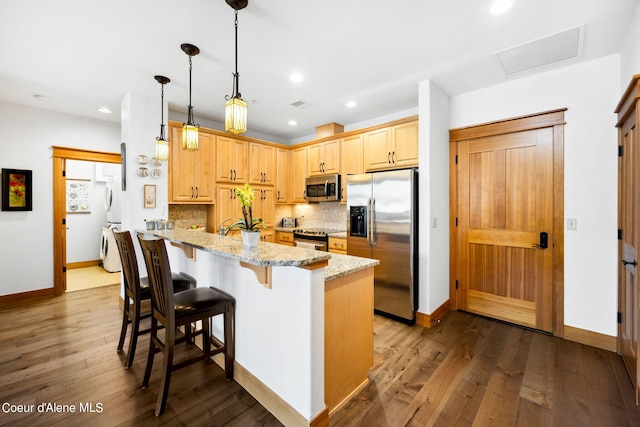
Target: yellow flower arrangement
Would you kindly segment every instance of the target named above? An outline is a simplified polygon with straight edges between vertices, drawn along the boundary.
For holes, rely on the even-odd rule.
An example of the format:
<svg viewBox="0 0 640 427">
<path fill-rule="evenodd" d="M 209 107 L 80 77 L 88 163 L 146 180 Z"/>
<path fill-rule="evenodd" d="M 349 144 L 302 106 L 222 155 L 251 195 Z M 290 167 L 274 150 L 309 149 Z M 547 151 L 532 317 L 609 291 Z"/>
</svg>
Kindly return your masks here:
<svg viewBox="0 0 640 427">
<path fill-rule="evenodd" d="M 262 223 L 262 218 L 253 218 L 252 205 L 255 198 L 254 189 L 246 182 L 243 187 L 239 187 L 235 189 L 236 195 L 240 201 L 242 210 L 243 217 L 238 219 L 236 222 L 228 226 L 227 230 L 234 228 L 239 228 L 246 231 L 258 231 L 257 228 L 266 228 Z"/>
</svg>

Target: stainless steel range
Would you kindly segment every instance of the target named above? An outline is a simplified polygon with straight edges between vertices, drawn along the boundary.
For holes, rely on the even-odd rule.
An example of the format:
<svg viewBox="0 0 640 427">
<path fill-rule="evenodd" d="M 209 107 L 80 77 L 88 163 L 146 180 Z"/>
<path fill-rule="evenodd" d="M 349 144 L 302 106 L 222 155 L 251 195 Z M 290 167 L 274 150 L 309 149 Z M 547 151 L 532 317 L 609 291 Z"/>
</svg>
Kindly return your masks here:
<svg viewBox="0 0 640 427">
<path fill-rule="evenodd" d="M 328 251 L 328 234 L 326 231 L 317 229 L 293 229 L 294 245 L 300 247 L 307 249 L 313 249 L 323 251 Z"/>
</svg>

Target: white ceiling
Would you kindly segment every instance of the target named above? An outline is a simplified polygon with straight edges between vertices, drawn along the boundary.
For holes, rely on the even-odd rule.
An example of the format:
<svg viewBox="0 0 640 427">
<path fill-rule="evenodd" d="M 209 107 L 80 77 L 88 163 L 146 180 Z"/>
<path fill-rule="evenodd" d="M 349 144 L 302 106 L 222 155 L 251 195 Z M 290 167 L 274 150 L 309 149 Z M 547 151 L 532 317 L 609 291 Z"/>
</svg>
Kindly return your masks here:
<svg viewBox="0 0 640 427">
<path fill-rule="evenodd" d="M 240 93 L 249 104 L 249 129 L 287 140 L 314 134 L 316 126 L 332 122 L 347 125 L 416 107 L 418 103 L 418 82 L 430 79 L 451 96 L 557 67 L 593 59 L 619 52 L 639 0 L 516 0 L 513 9 L 498 17 L 489 13 L 490 0 L 251 0 L 247 8 L 239 12 L 239 55 Z M 193 103 L 195 116 L 223 122 L 225 95 L 231 94 L 234 63 L 234 12 L 223 0 L 0 0 L 0 101 L 120 122 L 120 102 L 128 91 L 158 99 L 158 124 L 160 120 L 160 86 L 152 77 L 158 73 L 171 79 L 164 92 L 171 110 L 184 112 L 188 103 L 188 58 L 179 47 L 184 42 L 195 44 L 202 52 L 193 58 Z M 583 25 L 582 51 L 577 57 L 513 74 L 506 75 L 495 53 Z M 301 83 L 289 82 L 289 73 L 299 70 L 306 79 Z M 308 104 L 301 109 L 288 105 L 298 99 Z M 104 105 L 114 112 L 107 116 L 95 110 Z M 357 108 L 345 108 L 346 100 L 356 100 Z M 46 95 L 50 101 L 39 101 L 33 95 Z M 291 118 L 299 123 L 295 128 L 287 124 Z"/>
</svg>

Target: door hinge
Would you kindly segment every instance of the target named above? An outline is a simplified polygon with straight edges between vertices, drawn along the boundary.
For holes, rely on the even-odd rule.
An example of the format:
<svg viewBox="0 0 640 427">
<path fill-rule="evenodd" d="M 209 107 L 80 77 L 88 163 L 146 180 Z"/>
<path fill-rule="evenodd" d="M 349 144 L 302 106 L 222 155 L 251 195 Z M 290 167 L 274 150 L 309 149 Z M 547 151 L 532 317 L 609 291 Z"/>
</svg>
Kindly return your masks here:
<svg viewBox="0 0 640 427">
<path fill-rule="evenodd" d="M 618 240 L 622 240 L 623 236 L 623 232 L 622 229 L 618 229 Z"/>
<path fill-rule="evenodd" d="M 622 324 L 622 312 L 617 312 L 617 322 L 618 324 Z"/>
<path fill-rule="evenodd" d="M 458 225 L 458 219 L 456 216 L 455 223 L 456 228 Z"/>
<path fill-rule="evenodd" d="M 458 155 L 455 155 L 455 163 L 457 166 L 458 162 Z"/>
<path fill-rule="evenodd" d="M 62 272 L 65 273 L 66 273 L 67 268 L 65 267 L 67 266 L 63 266 L 62 268 Z"/>
<path fill-rule="evenodd" d="M 66 177 L 66 170 L 63 170 L 62 172 L 62 176 L 65 177 Z"/>
<path fill-rule="evenodd" d="M 62 225 L 66 225 L 66 218 L 63 218 L 62 221 Z"/>
<path fill-rule="evenodd" d="M 458 290 L 459 284 L 458 280 L 456 280 L 455 283 L 455 289 Z"/>
<path fill-rule="evenodd" d="M 620 145 L 618 147 L 618 156 L 621 157 L 623 156 L 623 151 L 624 153 L 623 147 L 624 146 Z"/>
</svg>

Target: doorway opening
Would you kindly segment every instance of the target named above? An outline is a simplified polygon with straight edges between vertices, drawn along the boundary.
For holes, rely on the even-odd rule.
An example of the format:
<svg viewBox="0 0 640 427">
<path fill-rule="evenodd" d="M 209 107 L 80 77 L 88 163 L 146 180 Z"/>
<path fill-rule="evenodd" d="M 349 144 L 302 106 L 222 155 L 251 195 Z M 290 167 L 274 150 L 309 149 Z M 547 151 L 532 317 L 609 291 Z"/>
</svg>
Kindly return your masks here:
<svg viewBox="0 0 640 427">
<path fill-rule="evenodd" d="M 116 153 L 52 146 L 53 168 L 54 227 L 54 296 L 62 295 L 66 291 L 67 285 L 67 234 L 66 201 L 66 164 L 67 160 L 75 160 L 122 164 L 122 157 L 120 153 Z"/>
</svg>

